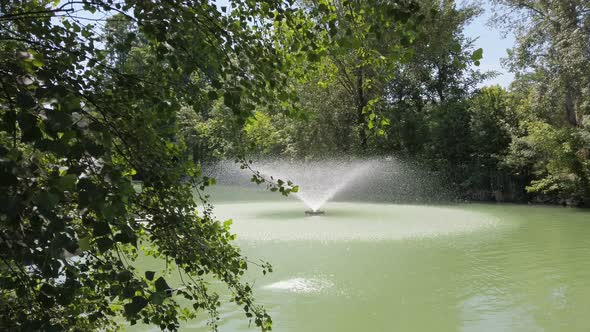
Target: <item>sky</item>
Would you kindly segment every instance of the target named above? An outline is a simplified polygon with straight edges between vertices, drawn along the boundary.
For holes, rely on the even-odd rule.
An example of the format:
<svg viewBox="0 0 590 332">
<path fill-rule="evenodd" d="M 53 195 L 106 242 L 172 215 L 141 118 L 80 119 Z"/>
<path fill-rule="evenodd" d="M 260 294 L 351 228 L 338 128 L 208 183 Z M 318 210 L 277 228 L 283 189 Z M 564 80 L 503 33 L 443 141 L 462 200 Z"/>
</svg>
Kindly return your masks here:
<svg viewBox="0 0 590 332">
<path fill-rule="evenodd" d="M 478 38 L 475 42 L 475 48 L 483 48 L 483 58 L 481 61 L 480 69 L 484 71 L 491 70 L 499 72 L 499 75 L 482 83 L 481 85 L 491 85 L 497 84 L 507 88 L 513 79 L 514 75 L 501 65 L 501 59 L 507 55 L 507 50 L 513 46 L 514 42 L 514 37 L 511 33 L 504 38 L 502 30 L 489 26 L 488 21 L 492 15 L 492 11 L 489 0 L 485 0 L 483 4 L 484 11 L 482 15 L 476 18 L 464 30 L 465 35 L 472 38 Z"/>
</svg>

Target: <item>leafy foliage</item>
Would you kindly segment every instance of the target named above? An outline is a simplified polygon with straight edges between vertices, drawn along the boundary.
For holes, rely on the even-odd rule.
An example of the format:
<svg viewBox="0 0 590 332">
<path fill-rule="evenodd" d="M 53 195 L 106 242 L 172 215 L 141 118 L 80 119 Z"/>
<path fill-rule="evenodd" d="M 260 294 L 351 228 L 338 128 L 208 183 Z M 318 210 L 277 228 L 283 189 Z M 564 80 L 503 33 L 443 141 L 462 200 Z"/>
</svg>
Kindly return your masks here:
<svg viewBox="0 0 590 332">
<path fill-rule="evenodd" d="M 198 1 L 41 1 L 0 1 L 0 111 L 1 115 L 0 150 L 0 259 L 0 327 L 5 330 L 78 330 L 115 329 L 114 317 L 121 315 L 134 325 L 137 321 L 176 331 L 180 319 L 192 318 L 200 309 L 210 312 L 212 328 L 216 328 L 219 296 L 208 288 L 209 277 L 223 281 L 250 319 L 263 330 L 271 329 L 271 319 L 262 306 L 254 303 L 251 286 L 239 280 L 249 262 L 233 244 L 228 224 L 215 220 L 206 201 L 195 203 L 193 193 L 215 183 L 202 175 L 200 168 L 187 158 L 186 145 L 198 133 L 177 131 L 180 121 L 193 122 L 196 117 L 186 110 L 200 111 L 221 102 L 232 120 L 244 123 L 256 105 L 264 105 L 277 98 L 288 79 L 285 68 L 290 62 L 284 55 L 310 54 L 307 38 L 294 45 L 277 45 L 270 42 L 276 21 L 302 34 L 302 26 L 314 25 L 301 10 L 280 1 L 232 1 L 229 9 Z M 165 272 L 138 272 L 132 263 L 142 242 L 152 247 L 148 253 L 172 263 Z M 165 279 L 173 266 L 185 284 L 173 289 Z M 297 189 L 293 184 L 272 182 L 271 186 L 286 194 Z M 137 194 L 130 179 L 141 178 L 144 189 Z M 189 308 L 181 308 L 170 292 L 189 301 Z M 265 263 L 261 263 L 264 273 L 271 268 Z"/>
<path fill-rule="evenodd" d="M 588 205 L 590 201 L 590 170 L 588 166 L 590 144 L 588 126 L 589 111 L 588 106 L 588 83 L 590 78 L 587 68 L 590 63 L 589 4 L 585 1 L 522 1 L 500 0 L 497 8 L 496 23 L 516 33 L 516 45 L 509 53 L 507 62 L 518 75 L 513 85 L 514 94 L 520 120 L 508 162 L 512 165 L 519 165 L 518 172 L 533 172 L 527 191 L 553 197 L 562 202 L 573 205 Z"/>
</svg>

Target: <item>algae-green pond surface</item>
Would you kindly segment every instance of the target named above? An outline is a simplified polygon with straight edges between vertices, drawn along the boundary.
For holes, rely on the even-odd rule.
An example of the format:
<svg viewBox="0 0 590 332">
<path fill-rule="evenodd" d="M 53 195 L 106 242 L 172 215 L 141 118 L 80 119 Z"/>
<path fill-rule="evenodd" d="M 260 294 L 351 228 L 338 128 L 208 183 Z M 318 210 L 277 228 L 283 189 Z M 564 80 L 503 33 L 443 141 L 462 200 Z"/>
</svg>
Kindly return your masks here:
<svg viewBox="0 0 590 332">
<path fill-rule="evenodd" d="M 322 216 L 305 217 L 305 205 L 295 200 L 262 199 L 253 196 L 216 202 L 215 214 L 222 219 L 233 218 L 232 229 L 238 236 L 236 243 L 251 260 L 261 259 L 272 263 L 275 272 L 265 275 L 253 266 L 244 279 L 253 282 L 257 301 L 266 307 L 273 319 L 273 331 L 297 332 L 352 331 L 590 331 L 590 212 L 556 207 L 473 204 L 434 206 L 373 203 L 331 202 L 321 208 L 327 212 Z M 226 301 L 221 308 L 220 331 L 255 331 L 254 323 L 250 326 L 240 307 Z M 182 331 L 208 331 L 205 315 L 193 321 L 182 323 Z M 140 263 L 144 269 L 155 269 L 160 263 L 143 258 Z M 129 330 L 151 330 L 146 326 L 132 326 Z M 220 289 L 224 299 L 229 296 Z"/>
</svg>

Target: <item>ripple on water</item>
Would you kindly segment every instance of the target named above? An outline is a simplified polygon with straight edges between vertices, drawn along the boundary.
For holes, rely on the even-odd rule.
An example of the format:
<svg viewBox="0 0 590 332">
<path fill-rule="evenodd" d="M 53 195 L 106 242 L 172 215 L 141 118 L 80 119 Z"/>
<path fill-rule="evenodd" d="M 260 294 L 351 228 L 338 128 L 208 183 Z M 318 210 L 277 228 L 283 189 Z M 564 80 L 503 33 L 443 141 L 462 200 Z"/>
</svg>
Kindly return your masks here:
<svg viewBox="0 0 590 332">
<path fill-rule="evenodd" d="M 264 289 L 282 291 L 290 292 L 295 293 L 318 293 L 329 288 L 333 287 L 334 285 L 331 281 L 326 279 L 312 278 L 306 278 L 296 277 L 298 278 L 293 278 L 279 281 L 262 287 Z"/>
</svg>

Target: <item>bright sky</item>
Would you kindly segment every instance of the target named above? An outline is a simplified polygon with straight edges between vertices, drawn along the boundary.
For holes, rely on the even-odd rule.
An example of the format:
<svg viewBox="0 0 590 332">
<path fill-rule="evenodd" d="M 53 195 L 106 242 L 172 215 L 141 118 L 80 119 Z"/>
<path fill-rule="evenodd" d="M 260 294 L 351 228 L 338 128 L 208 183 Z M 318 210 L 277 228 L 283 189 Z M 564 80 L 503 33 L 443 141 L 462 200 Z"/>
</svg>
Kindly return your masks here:
<svg viewBox="0 0 590 332">
<path fill-rule="evenodd" d="M 481 85 L 491 85 L 498 84 L 506 88 L 513 79 L 514 75 L 502 66 L 501 59 L 507 55 L 506 50 L 512 47 L 514 43 L 514 36 L 510 34 L 503 38 L 503 32 L 495 28 L 489 26 L 488 21 L 492 15 L 492 11 L 489 0 L 484 0 L 484 13 L 475 19 L 471 24 L 466 27 L 464 32 L 466 36 L 473 38 L 477 38 L 475 48 L 483 48 L 483 56 L 480 67 L 483 71 L 490 70 L 499 72 L 498 76 L 492 79 L 486 81 Z"/>
</svg>

